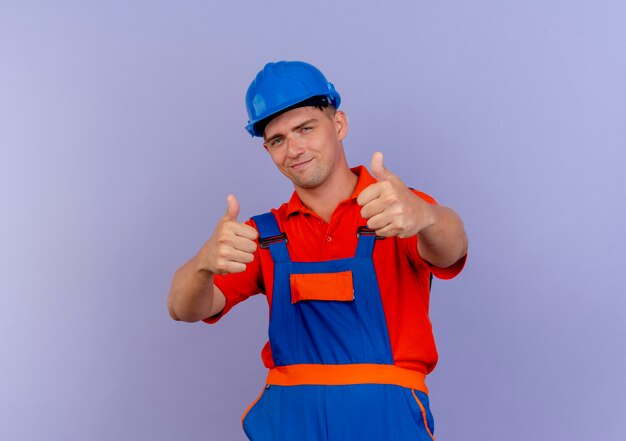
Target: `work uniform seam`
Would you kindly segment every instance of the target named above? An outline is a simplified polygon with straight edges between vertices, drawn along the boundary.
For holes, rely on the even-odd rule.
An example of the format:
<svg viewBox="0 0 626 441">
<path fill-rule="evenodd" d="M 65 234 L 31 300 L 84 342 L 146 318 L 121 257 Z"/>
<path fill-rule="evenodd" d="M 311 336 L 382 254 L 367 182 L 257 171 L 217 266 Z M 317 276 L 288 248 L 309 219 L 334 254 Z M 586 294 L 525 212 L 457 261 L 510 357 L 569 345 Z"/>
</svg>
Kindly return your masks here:
<svg viewBox="0 0 626 441">
<path fill-rule="evenodd" d="M 422 415 L 424 426 L 426 430 L 432 441 L 436 440 L 435 439 L 428 425 L 428 421 L 426 413 L 425 407 L 415 392 L 415 390 L 411 388 L 411 392 L 414 398 L 417 403 Z"/>
</svg>

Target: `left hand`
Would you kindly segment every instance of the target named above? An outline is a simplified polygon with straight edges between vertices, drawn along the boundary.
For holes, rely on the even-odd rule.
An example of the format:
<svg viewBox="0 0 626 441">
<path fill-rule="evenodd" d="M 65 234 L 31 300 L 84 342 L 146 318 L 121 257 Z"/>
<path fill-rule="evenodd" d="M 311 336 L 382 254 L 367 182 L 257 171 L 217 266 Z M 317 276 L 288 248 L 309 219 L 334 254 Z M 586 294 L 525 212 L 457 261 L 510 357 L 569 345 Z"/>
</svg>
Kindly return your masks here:
<svg viewBox="0 0 626 441">
<path fill-rule="evenodd" d="M 367 220 L 367 227 L 376 231 L 377 236 L 406 238 L 413 236 L 433 224 L 433 206 L 417 196 L 396 176 L 383 166 L 383 156 L 381 152 L 375 152 L 372 158 L 370 168 L 373 175 L 379 182 L 370 185 L 359 194 L 356 202 L 362 207 L 361 212 L 362 217 Z"/>
</svg>

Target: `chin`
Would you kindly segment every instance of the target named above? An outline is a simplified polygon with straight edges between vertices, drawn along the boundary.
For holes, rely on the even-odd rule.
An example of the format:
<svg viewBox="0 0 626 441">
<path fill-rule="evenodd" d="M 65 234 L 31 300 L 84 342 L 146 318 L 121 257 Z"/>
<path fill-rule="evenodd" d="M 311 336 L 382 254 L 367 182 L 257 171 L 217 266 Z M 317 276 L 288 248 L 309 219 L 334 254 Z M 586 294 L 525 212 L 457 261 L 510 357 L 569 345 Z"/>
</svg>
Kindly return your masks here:
<svg viewBox="0 0 626 441">
<path fill-rule="evenodd" d="M 293 177 L 292 182 L 298 187 L 305 189 L 313 189 L 318 187 L 326 181 L 326 177 L 317 175 L 315 175 L 307 179 L 302 179 L 298 177 Z"/>
<path fill-rule="evenodd" d="M 300 188 L 305 189 L 313 189 L 319 186 L 319 184 L 315 183 L 299 183 L 295 182 L 295 185 Z"/>
</svg>

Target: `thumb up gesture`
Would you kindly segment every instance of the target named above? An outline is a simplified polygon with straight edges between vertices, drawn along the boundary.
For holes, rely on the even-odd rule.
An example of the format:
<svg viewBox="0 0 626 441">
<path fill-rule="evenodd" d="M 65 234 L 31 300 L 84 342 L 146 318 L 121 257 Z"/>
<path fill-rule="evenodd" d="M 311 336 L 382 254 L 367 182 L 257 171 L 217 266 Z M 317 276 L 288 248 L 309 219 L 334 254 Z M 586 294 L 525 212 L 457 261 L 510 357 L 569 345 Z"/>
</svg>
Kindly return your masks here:
<svg viewBox="0 0 626 441">
<path fill-rule="evenodd" d="M 227 200 L 227 209 L 225 214 L 218 223 L 212 236 L 200 252 L 200 258 L 204 265 L 205 269 L 215 274 L 221 274 L 236 273 L 245 271 L 246 265 L 254 260 L 254 254 L 257 246 L 255 241 L 259 233 L 252 227 L 237 220 L 240 209 L 239 203 L 234 195 L 228 195 Z"/>
<path fill-rule="evenodd" d="M 382 152 L 375 152 L 372 158 L 370 166 L 371 172 L 378 182 L 367 187 L 358 195 L 357 202 L 362 207 L 361 212 L 362 217 L 367 220 L 367 226 L 375 231 L 378 236 L 387 237 L 396 237 L 404 238 L 414 236 L 433 223 L 431 206 L 412 192 L 399 178 L 386 168 L 383 162 L 383 156 Z"/>
</svg>

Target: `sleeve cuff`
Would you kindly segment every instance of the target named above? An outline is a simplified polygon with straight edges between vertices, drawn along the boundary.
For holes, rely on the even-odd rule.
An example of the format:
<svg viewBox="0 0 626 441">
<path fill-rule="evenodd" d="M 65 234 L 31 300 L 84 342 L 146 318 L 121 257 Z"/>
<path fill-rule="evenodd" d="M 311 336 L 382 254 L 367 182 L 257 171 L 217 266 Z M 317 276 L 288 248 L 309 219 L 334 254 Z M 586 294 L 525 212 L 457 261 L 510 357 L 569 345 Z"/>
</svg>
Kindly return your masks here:
<svg viewBox="0 0 626 441">
<path fill-rule="evenodd" d="M 201 320 L 208 324 L 213 324 L 217 322 L 237 303 L 236 301 L 232 301 L 233 292 L 230 287 L 226 282 L 222 283 L 221 277 L 215 276 L 214 283 L 225 296 L 225 305 L 223 309 L 219 313 Z"/>
<path fill-rule="evenodd" d="M 428 265 L 433 275 L 439 279 L 446 280 L 452 279 L 460 273 L 463 269 L 465 265 L 467 258 L 467 253 L 453 264 L 445 268 L 437 267 L 427 262 Z"/>
</svg>

